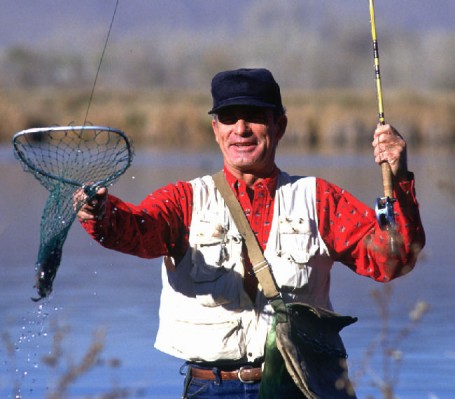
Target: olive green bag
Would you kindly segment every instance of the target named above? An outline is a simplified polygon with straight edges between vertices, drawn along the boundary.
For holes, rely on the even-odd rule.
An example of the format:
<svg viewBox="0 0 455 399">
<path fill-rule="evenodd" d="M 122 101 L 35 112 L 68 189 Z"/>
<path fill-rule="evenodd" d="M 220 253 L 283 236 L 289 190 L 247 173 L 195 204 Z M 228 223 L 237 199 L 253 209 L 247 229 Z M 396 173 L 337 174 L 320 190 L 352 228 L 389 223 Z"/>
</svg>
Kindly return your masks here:
<svg viewBox="0 0 455 399">
<path fill-rule="evenodd" d="M 265 351 L 265 364 L 260 391 L 260 398 L 271 398 L 284 397 L 282 390 L 286 390 L 286 398 L 299 397 L 304 397 L 311 399 L 355 398 L 354 390 L 349 380 L 346 362 L 347 354 L 339 333 L 341 329 L 355 322 L 356 318 L 348 316 L 342 316 L 331 311 L 301 303 L 285 304 L 280 298 L 271 302 L 275 310 L 275 314 L 272 326 L 268 334 Z M 292 387 L 292 382 L 300 389 L 299 395 L 293 395 L 287 391 L 296 391 Z"/>
<path fill-rule="evenodd" d="M 348 376 L 346 362 L 347 354 L 339 333 L 345 327 L 355 322 L 357 318 L 349 316 L 343 316 L 331 311 L 301 303 L 284 304 L 270 267 L 240 206 L 221 171 L 213 176 L 216 185 L 230 210 L 239 231 L 245 241 L 254 271 L 266 297 L 270 302 L 275 312 L 272 325 L 267 337 L 265 348 L 265 360 L 259 398 L 263 399 L 282 398 L 291 399 L 296 398 L 319 399 L 351 399 L 356 397 Z"/>
</svg>

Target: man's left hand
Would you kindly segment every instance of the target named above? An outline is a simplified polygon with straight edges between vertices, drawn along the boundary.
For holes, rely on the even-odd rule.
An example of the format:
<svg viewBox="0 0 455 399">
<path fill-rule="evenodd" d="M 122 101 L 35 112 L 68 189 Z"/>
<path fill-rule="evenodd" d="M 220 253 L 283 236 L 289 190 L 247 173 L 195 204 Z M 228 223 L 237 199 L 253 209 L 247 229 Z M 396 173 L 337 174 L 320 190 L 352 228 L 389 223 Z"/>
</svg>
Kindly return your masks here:
<svg viewBox="0 0 455 399">
<path fill-rule="evenodd" d="M 392 126 L 388 124 L 384 125 L 378 125 L 375 131 L 372 144 L 374 151 L 375 163 L 380 164 L 383 162 L 388 162 L 391 168 L 392 173 L 394 177 L 399 178 L 406 177 L 408 171 L 407 166 L 407 151 L 406 142 L 397 130 Z"/>
</svg>

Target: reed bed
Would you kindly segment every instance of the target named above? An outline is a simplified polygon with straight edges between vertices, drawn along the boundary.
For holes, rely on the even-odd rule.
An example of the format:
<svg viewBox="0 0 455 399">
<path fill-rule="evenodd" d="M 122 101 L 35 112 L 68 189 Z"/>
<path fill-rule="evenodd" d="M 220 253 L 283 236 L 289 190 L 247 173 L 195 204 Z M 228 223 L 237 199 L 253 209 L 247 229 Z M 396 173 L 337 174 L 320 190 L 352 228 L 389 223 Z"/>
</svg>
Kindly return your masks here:
<svg viewBox="0 0 455 399">
<path fill-rule="evenodd" d="M 127 91 L 99 89 L 95 94 L 88 113 L 87 122 L 97 125 L 107 125 L 124 130 L 133 140 L 136 146 L 144 147 L 151 146 L 162 148 L 174 147 L 192 149 L 215 146 L 211 129 L 211 120 L 207 112 L 211 104 L 210 96 L 205 93 L 177 91 Z M 370 147 L 372 131 L 377 122 L 377 106 L 374 94 L 352 91 L 328 91 L 306 92 L 283 91 L 283 98 L 289 118 L 288 129 L 281 146 L 312 149 L 350 148 L 357 149 Z M 89 100 L 87 90 L 34 89 L 5 91 L 0 98 L 0 142 L 8 142 L 14 133 L 27 128 L 53 125 L 84 124 Z M 389 92 L 385 100 L 386 120 L 396 126 L 411 145 L 418 147 L 455 147 L 455 93 L 435 93 L 419 94 L 407 92 Z"/>
</svg>

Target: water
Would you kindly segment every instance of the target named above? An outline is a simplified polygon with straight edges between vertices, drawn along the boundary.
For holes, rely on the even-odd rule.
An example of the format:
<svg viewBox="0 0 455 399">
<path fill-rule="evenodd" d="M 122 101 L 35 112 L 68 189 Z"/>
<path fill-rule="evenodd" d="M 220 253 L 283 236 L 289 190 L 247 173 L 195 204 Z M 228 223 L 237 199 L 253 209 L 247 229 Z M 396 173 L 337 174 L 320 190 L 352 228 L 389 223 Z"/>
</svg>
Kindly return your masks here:
<svg viewBox="0 0 455 399">
<path fill-rule="evenodd" d="M 133 398 L 175 398 L 180 396 L 183 378 L 179 373 L 181 361 L 160 353 L 153 348 L 160 290 L 159 261 L 139 259 L 104 249 L 87 237 L 77 223 L 72 227 L 64 247 L 62 263 L 54 285 L 54 293 L 48 302 L 33 303 L 30 298 L 36 295 L 33 286 L 34 266 L 39 244 L 39 224 L 47 193 L 32 176 L 23 172 L 8 147 L 0 149 L 0 181 L 2 189 L 0 199 L 0 276 L 1 280 L 0 323 L 3 341 L 0 347 L 0 398 L 14 398 L 17 393 L 24 399 L 43 398 L 54 393 L 69 367 L 80 364 L 90 345 L 96 341 L 96 334 L 104 334 L 101 360 L 69 383 L 67 398 L 93 398 L 115 392 Z M 415 271 L 392 283 L 390 327 L 393 335 L 407 324 L 409 312 L 417 301 L 426 301 L 431 308 L 412 333 L 401 342 L 398 348 L 403 354 L 396 387 L 397 397 L 404 399 L 455 399 L 455 321 L 451 314 L 455 304 L 452 273 L 455 214 L 454 178 L 448 174 L 455 169 L 455 161 L 452 155 L 429 153 L 420 155 L 410 154 L 410 168 L 417 174 L 417 190 L 427 237 L 427 245 Z M 376 306 L 371 294 L 373 289 L 382 289 L 381 285 L 354 274 L 341 265 L 335 265 L 332 277 L 332 300 L 337 312 L 359 316 L 360 321 L 344 330 L 343 336 L 350 355 L 351 374 L 357 378 L 359 398 L 382 397 L 373 383 L 381 380 L 384 373 L 379 350 L 367 359 L 367 375 L 358 378 L 368 346 L 378 338 L 381 327 Z M 211 153 L 191 154 L 152 152 L 139 152 L 131 168 L 112 189 L 113 193 L 132 202 L 138 202 L 153 189 L 177 179 L 185 180 L 221 168 L 220 156 Z M 327 178 L 354 193 L 365 202 L 373 204 L 376 197 L 381 195 L 379 170 L 373 165 L 370 155 L 309 155 L 287 154 L 278 157 L 278 164 L 290 173 L 314 174 Z"/>
</svg>

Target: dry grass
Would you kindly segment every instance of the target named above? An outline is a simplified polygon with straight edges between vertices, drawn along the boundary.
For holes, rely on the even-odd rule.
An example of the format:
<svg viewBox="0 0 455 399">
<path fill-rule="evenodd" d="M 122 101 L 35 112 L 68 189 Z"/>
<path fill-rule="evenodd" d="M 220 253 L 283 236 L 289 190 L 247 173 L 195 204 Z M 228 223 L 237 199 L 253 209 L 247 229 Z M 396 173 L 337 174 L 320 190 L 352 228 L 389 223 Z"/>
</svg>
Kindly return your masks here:
<svg viewBox="0 0 455 399">
<path fill-rule="evenodd" d="M 122 129 L 132 138 L 136 145 L 145 146 L 191 148 L 196 149 L 202 146 L 214 146 L 210 123 L 210 116 L 206 114 L 211 104 L 210 95 L 192 92 L 154 91 L 142 92 L 99 90 L 95 94 L 87 120 L 95 125 L 106 125 Z M 282 145 L 295 147 L 326 148 L 365 148 L 370 145 L 370 138 L 377 119 L 377 106 L 374 94 L 349 91 L 324 91 L 314 93 L 284 92 L 283 95 L 289 118 L 288 130 Z M 82 124 L 87 113 L 88 97 L 87 91 L 42 89 L 22 91 L 17 90 L 6 92 L 0 99 L 0 142 L 8 142 L 14 133 L 27 128 L 53 125 Z M 418 95 L 411 93 L 390 93 L 385 100 L 386 120 L 395 125 L 405 136 L 410 144 L 417 146 L 455 146 L 455 93 Z"/>
<path fill-rule="evenodd" d="M 60 399 L 76 397 L 69 392 L 80 378 L 101 368 L 119 369 L 123 363 L 117 358 L 107 359 L 103 356 L 106 334 L 103 329 L 99 329 L 95 332 L 89 345 L 82 354 L 78 354 L 80 358 L 74 359 L 73 347 L 69 335 L 71 329 L 67 326 L 62 326 L 57 323 L 52 325 L 53 331 L 48 335 L 52 337 L 52 348 L 50 352 L 42 357 L 40 364 L 47 367 L 52 381 L 47 382 L 45 399 Z M 104 391 L 93 395 L 84 395 L 85 399 L 124 399 L 132 397 L 142 397 L 143 392 L 141 388 L 133 389 L 117 386 L 114 382 L 110 388 L 108 383 L 106 387 L 93 389 Z M 17 372 L 22 365 L 17 365 L 16 353 L 18 344 L 12 340 L 9 334 L 5 332 L 2 336 L 8 359 L 5 360 L 12 372 Z M 22 386 L 23 382 L 20 378 L 14 377 L 12 383 L 11 390 L 12 394 L 11 398 L 23 398 L 22 392 L 26 390 Z"/>
<path fill-rule="evenodd" d="M 380 323 L 379 333 L 377 337 L 372 339 L 368 347 L 364 353 L 364 358 L 357 366 L 357 370 L 354 374 L 353 378 L 355 385 L 359 386 L 362 380 L 366 377 L 370 383 L 379 393 L 381 399 L 398 399 L 397 390 L 399 383 L 399 379 L 405 356 L 402 347 L 408 340 L 409 336 L 418 328 L 420 323 L 429 310 L 429 304 L 425 301 L 420 300 L 416 302 L 413 309 L 409 312 L 407 321 L 403 318 L 404 324 L 397 331 L 393 331 L 391 312 L 393 308 L 393 289 L 391 284 L 387 284 L 378 289 L 372 290 L 372 296 L 377 307 L 378 315 L 378 319 Z M 379 356 L 379 366 L 374 370 L 370 364 L 375 356 Z M 366 399 L 374 399 L 372 396 Z"/>
</svg>

